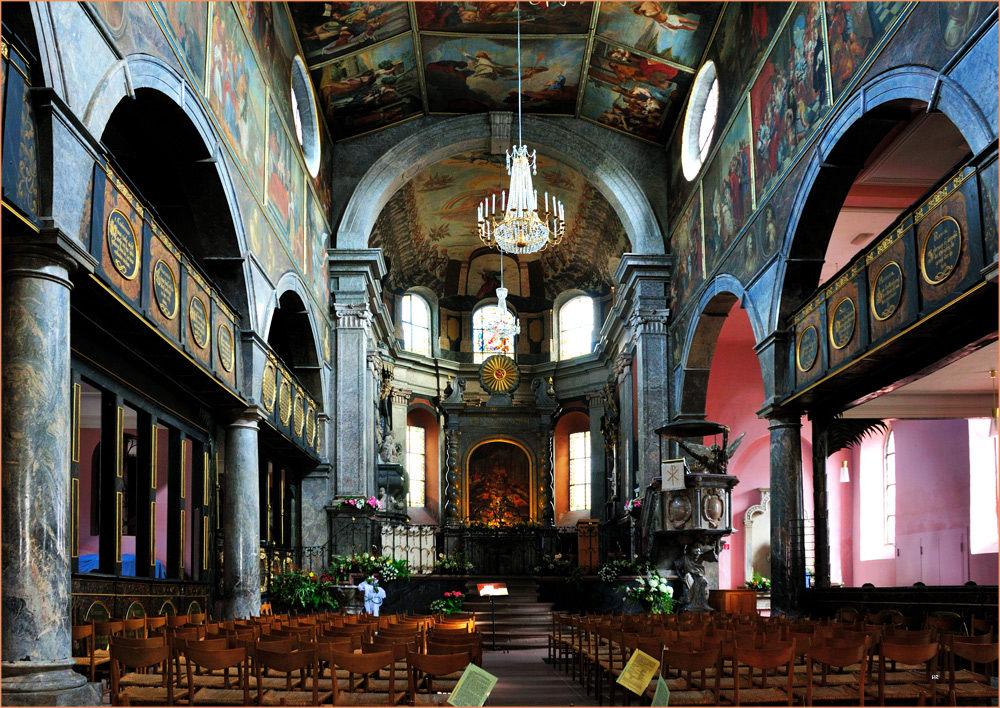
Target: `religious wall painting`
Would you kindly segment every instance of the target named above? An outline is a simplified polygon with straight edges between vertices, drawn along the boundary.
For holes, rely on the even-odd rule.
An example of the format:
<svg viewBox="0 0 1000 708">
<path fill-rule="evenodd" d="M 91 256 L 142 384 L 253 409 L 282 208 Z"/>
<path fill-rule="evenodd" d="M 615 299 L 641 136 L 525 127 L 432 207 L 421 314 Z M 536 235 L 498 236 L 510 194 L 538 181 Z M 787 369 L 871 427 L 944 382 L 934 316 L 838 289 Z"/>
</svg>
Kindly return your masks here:
<svg viewBox="0 0 1000 708">
<path fill-rule="evenodd" d="M 735 2 L 727 4 L 719 26 L 726 29 L 716 33 L 707 57 L 715 63 L 720 86 L 717 125 L 724 126 L 728 121 L 735 106 L 740 99 L 752 73 L 757 67 L 788 9 L 791 4 L 786 2 Z M 721 131 L 717 129 L 713 141 L 721 139 Z"/>
<path fill-rule="evenodd" d="M 309 281 L 314 295 L 322 301 L 326 300 L 326 280 L 327 276 L 326 265 L 327 250 L 329 246 L 329 232 L 321 209 L 311 191 L 307 191 L 307 208 L 308 228 L 306 234 Z"/>
<path fill-rule="evenodd" d="M 660 139 L 663 126 L 673 124 L 693 79 L 693 75 L 663 62 L 645 57 L 633 51 L 596 40 L 591 56 L 581 116 L 624 132 L 653 141 Z"/>
<path fill-rule="evenodd" d="M 291 2 L 289 6 L 301 41 L 307 64 L 313 66 L 339 57 L 367 46 L 396 36 L 411 29 L 407 2 Z"/>
<path fill-rule="evenodd" d="M 998 258 L 998 233 L 1000 212 L 998 194 L 998 185 L 1000 185 L 1000 172 L 998 172 L 998 161 L 994 159 L 990 164 L 979 171 L 980 191 L 982 207 L 984 254 L 984 266 L 997 262 Z"/>
<path fill-rule="evenodd" d="M 751 90 L 751 99 L 755 157 L 755 181 L 758 197 L 764 195 L 786 168 L 829 110 L 827 91 L 826 62 L 820 4 L 804 3 L 795 7 L 762 67 Z"/>
<path fill-rule="evenodd" d="M 321 210 L 328 224 L 332 221 L 332 206 L 333 200 L 332 193 L 333 155 L 332 142 L 329 137 L 326 121 L 320 119 L 319 126 L 321 153 L 320 151 L 320 165 L 316 175 L 312 180 L 318 197 Z"/>
<path fill-rule="evenodd" d="M 378 129 L 421 113 L 422 107 L 412 37 L 408 34 L 363 50 L 328 64 L 314 72 L 313 79 L 318 83 L 321 108 L 334 128 L 337 137 L 346 137 Z"/>
<path fill-rule="evenodd" d="M 674 228 L 686 201 L 691 194 L 693 189 L 697 189 L 698 182 L 694 180 L 689 180 L 684 177 L 681 160 L 682 125 L 677 124 L 669 140 L 667 146 L 667 161 L 669 172 L 668 184 L 670 188 L 667 192 L 667 212 L 671 231 Z M 687 103 L 681 105 L 686 109 Z"/>
<path fill-rule="evenodd" d="M 249 175 L 256 189 L 263 191 L 265 155 L 264 125 L 266 105 L 266 91 L 265 84 L 235 10 L 231 4 L 219 2 L 210 4 L 211 10 L 210 54 L 207 91 L 210 106 L 218 119 L 224 133 L 238 158 Z"/>
<path fill-rule="evenodd" d="M 516 2 L 419 2 L 415 4 L 417 23 L 420 30 L 448 32 L 504 34 L 516 34 L 519 23 L 521 34 L 587 34 L 595 3 L 571 1 L 564 4 L 554 2 L 520 3 L 520 15 Z"/>
<path fill-rule="evenodd" d="M 37 131 L 30 88 L 24 75 L 11 66 L 5 79 L 4 129 L 7 136 L 18 136 L 16 140 L 5 140 L 2 158 L 3 168 L 0 174 L 2 181 L 3 195 L 31 217 L 37 217 L 39 208 L 38 151 Z M 11 62 L 27 74 L 27 66 L 15 50 L 11 50 Z M 89 222 L 85 222 L 83 228 L 89 229 Z"/>
<path fill-rule="evenodd" d="M 430 112 L 457 113 L 491 111 L 516 111 L 518 103 L 518 63 L 516 39 L 508 37 L 457 37 L 441 35 L 421 35 L 422 55 Z M 523 112 L 572 115 L 575 110 L 586 43 L 585 38 L 521 38 L 521 108 Z"/>
<path fill-rule="evenodd" d="M 290 261 L 281 245 L 262 209 L 244 181 L 240 179 L 233 179 L 249 248 L 259 262 L 264 273 L 272 285 L 277 283 L 281 275 L 292 267 Z"/>
<path fill-rule="evenodd" d="M 467 490 L 468 520 L 475 522 L 481 522 L 491 526 L 506 526 L 531 521 L 531 490 L 532 486 L 530 464 L 527 454 L 519 446 L 506 442 L 489 442 L 474 449 L 469 457 Z"/>
<path fill-rule="evenodd" d="M 165 60 L 175 68 L 179 68 L 175 56 L 146 3 L 134 2 L 121 2 L 102 0 L 98 2 L 90 2 L 89 5 L 104 22 L 114 42 L 123 54 L 147 54 Z"/>
<path fill-rule="evenodd" d="M 190 2 L 186 0 L 176 0 L 165 2 L 155 2 L 154 6 L 162 17 L 168 30 L 175 40 L 180 52 L 182 61 L 187 67 L 198 89 L 204 91 L 207 49 L 208 17 L 208 4 L 204 2 Z"/>
<path fill-rule="evenodd" d="M 705 209 L 705 249 L 709 259 L 707 269 L 710 273 L 735 238 L 752 212 L 753 206 L 749 126 L 746 104 L 742 104 L 730 129 L 705 173 L 702 186 Z"/>
<path fill-rule="evenodd" d="M 711 34 L 721 6 L 716 3 L 638 2 L 602 2 L 600 8 L 596 28 L 596 35 L 691 68 L 697 68 L 706 44 Z"/>
<path fill-rule="evenodd" d="M 495 251 L 476 257 L 469 261 L 469 273 L 467 281 L 465 295 L 478 299 L 494 297 L 496 289 L 500 287 L 501 281 L 501 255 Z M 518 297 L 522 295 L 519 269 L 517 261 L 512 255 L 506 255 L 502 260 L 503 272 L 503 284 L 508 290 L 509 295 Z"/>
<path fill-rule="evenodd" d="M 439 294 L 444 292 L 445 275 L 449 261 L 448 251 L 441 245 L 427 238 L 416 209 L 415 188 L 412 180 L 390 198 L 377 219 L 369 241 L 369 248 L 382 248 L 384 252 L 392 255 L 388 262 L 387 286 L 400 291 L 415 286 L 426 287 Z"/>
<path fill-rule="evenodd" d="M 303 177 L 288 137 L 277 117 L 277 113 L 273 104 L 269 103 L 270 113 L 269 121 L 268 154 L 267 204 L 269 212 L 274 220 L 276 231 L 285 243 L 296 261 L 304 268 L 304 250 L 302 242 Z"/>
<path fill-rule="evenodd" d="M 675 255 L 674 276 L 671 281 L 673 307 L 678 307 L 689 300 L 691 295 L 697 288 L 705 277 L 704 262 L 704 245 L 702 235 L 702 221 L 700 192 L 696 191 L 695 195 L 685 209 L 671 236 L 671 252 Z"/>
<path fill-rule="evenodd" d="M 858 68 L 906 6 L 906 2 L 829 2 L 825 4 L 829 42 L 830 68 L 834 101 L 840 96 Z"/>
<path fill-rule="evenodd" d="M 275 103 L 282 112 L 282 117 L 290 130 L 294 130 L 291 108 L 291 83 L 292 61 L 298 52 L 294 32 L 283 4 L 268 2 L 247 2 L 241 4 L 250 34 L 267 76 Z"/>
</svg>

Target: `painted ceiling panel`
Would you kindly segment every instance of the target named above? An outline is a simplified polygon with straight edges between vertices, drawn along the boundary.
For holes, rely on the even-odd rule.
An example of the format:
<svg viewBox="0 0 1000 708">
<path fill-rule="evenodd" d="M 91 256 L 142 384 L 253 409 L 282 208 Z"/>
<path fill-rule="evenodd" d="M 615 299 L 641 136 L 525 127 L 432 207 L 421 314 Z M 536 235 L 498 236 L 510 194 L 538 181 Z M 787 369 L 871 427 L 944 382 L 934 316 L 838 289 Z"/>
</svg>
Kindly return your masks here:
<svg viewBox="0 0 1000 708">
<path fill-rule="evenodd" d="M 631 2 L 602 2 L 596 29 L 598 36 L 691 68 L 697 67 L 713 29 L 721 5 L 709 3 Z"/>
<path fill-rule="evenodd" d="M 517 34 L 517 17 L 516 2 L 421 2 L 416 4 L 417 25 L 420 30 L 470 33 Z M 588 34 L 595 3 L 588 2 L 570 2 L 563 6 L 556 3 L 543 3 L 533 4 L 526 2 L 520 5 L 521 34 Z"/>
<path fill-rule="evenodd" d="M 404 2 L 294 2 L 289 3 L 303 49 L 307 65 L 314 66 L 410 30 L 409 4 Z"/>
</svg>

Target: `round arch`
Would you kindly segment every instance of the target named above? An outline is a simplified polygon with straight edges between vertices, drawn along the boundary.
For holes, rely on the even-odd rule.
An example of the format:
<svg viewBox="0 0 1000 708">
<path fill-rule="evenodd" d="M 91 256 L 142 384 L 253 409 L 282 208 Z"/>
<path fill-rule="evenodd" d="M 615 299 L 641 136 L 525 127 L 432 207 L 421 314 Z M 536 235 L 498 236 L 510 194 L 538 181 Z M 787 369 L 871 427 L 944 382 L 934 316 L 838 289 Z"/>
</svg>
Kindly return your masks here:
<svg viewBox="0 0 1000 708">
<path fill-rule="evenodd" d="M 320 405 L 321 409 L 325 409 L 325 399 L 321 373 L 322 350 L 317 323 L 313 311 L 305 304 L 310 302 L 308 291 L 296 273 L 284 273 L 279 280 L 274 291 L 274 296 L 264 315 L 261 330 L 263 337 L 290 368 Z M 271 342 L 272 335 L 276 335 L 282 342 Z"/>
<path fill-rule="evenodd" d="M 996 132 L 972 97 L 954 80 L 925 67 L 903 66 L 889 71 L 864 84 L 839 110 L 813 149 L 793 200 L 781 247 L 784 258 L 779 261 L 770 320 L 778 329 L 801 302 L 802 297 L 816 288 L 825 252 L 839 211 L 830 210 L 831 201 L 844 197 L 864 164 L 858 153 L 873 149 L 881 136 L 878 131 L 880 109 L 893 102 L 917 101 L 948 116 L 976 155 L 997 138 Z"/>
<path fill-rule="evenodd" d="M 410 179 L 422 170 L 456 154 L 492 149 L 489 114 L 474 114 L 441 121 L 411 136 L 388 151 L 375 162 L 358 184 L 347 205 L 337 233 L 336 247 L 343 249 L 363 249 L 368 247 L 368 239 L 378 216 L 388 200 Z M 612 206 L 622 223 L 634 253 L 661 254 L 665 252 L 663 237 L 651 207 L 640 185 L 619 160 L 601 146 L 560 123 L 540 117 L 525 116 L 523 120 L 524 141 L 573 167 L 597 188 Z"/>
<path fill-rule="evenodd" d="M 737 301 L 746 312 L 750 322 L 755 343 L 761 342 L 766 333 L 766 324 L 757 305 L 738 279 L 728 274 L 722 274 L 714 279 L 708 288 L 703 292 L 696 309 L 699 314 L 693 325 L 688 328 L 681 358 L 676 389 L 678 393 L 678 418 L 704 418 L 705 412 L 708 382 L 715 350 L 722 327 Z M 761 375 L 766 379 L 762 368 Z"/>
<path fill-rule="evenodd" d="M 472 494 L 474 490 L 471 465 L 476 452 L 487 445 L 499 443 L 517 448 L 523 455 L 527 463 L 527 469 L 524 475 L 529 494 L 528 505 L 528 512 L 530 521 L 538 521 L 538 516 L 536 487 L 533 477 L 536 473 L 536 459 L 530 448 L 522 440 L 506 435 L 494 435 L 478 441 L 469 447 L 464 456 L 463 474 L 464 488 L 465 492 L 462 501 L 463 507 L 462 511 L 464 518 L 468 519 L 471 513 L 470 504 Z"/>
</svg>

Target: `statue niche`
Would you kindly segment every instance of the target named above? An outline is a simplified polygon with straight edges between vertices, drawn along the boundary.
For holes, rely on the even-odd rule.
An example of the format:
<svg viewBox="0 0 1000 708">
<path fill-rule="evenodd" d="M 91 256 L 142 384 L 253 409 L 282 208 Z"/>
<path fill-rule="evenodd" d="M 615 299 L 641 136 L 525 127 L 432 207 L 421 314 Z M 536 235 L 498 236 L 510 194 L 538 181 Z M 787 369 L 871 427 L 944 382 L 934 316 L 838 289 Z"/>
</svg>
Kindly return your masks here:
<svg viewBox="0 0 1000 708">
<path fill-rule="evenodd" d="M 528 455 L 518 446 L 509 442 L 493 441 L 478 446 L 471 452 L 468 463 L 468 512 L 467 517 L 470 522 L 482 522 L 492 526 L 505 526 L 518 523 L 526 523 L 532 521 L 531 484 L 531 470 Z"/>
</svg>

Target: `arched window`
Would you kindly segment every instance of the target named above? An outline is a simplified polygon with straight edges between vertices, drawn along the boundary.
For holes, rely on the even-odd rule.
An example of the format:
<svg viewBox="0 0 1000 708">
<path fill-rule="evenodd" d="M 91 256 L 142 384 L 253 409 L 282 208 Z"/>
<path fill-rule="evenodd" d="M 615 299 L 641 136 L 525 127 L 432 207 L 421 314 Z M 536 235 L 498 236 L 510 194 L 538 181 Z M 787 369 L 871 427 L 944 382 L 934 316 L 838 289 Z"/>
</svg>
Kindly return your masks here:
<svg viewBox="0 0 1000 708">
<path fill-rule="evenodd" d="M 591 505 L 591 458 L 590 431 L 569 434 L 569 480 L 570 500 L 569 511 L 589 510 Z"/>
<path fill-rule="evenodd" d="M 425 356 L 430 356 L 430 311 L 428 303 L 421 296 L 410 293 L 404 296 L 402 302 L 402 325 L 404 344 L 404 349 Z"/>
<path fill-rule="evenodd" d="M 885 441 L 883 456 L 884 514 L 885 545 L 895 545 L 896 510 L 896 476 L 894 432 L 890 428 Z"/>
<path fill-rule="evenodd" d="M 481 363 L 490 356 L 500 354 L 513 358 L 514 346 L 513 336 L 505 335 L 504 332 L 510 332 L 516 321 L 514 315 L 496 305 L 487 305 L 476 310 L 473 315 L 473 341 L 474 363 Z"/>
<path fill-rule="evenodd" d="M 559 310 L 559 327 L 560 331 L 559 350 L 559 358 L 563 360 L 591 353 L 593 348 L 594 310 L 592 297 L 580 296 L 567 301 Z"/>
<path fill-rule="evenodd" d="M 406 469 L 409 479 L 409 487 L 407 499 L 408 506 L 417 507 L 425 507 L 426 457 L 426 436 L 424 428 L 408 425 L 406 429 Z"/>
</svg>

